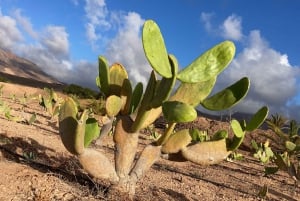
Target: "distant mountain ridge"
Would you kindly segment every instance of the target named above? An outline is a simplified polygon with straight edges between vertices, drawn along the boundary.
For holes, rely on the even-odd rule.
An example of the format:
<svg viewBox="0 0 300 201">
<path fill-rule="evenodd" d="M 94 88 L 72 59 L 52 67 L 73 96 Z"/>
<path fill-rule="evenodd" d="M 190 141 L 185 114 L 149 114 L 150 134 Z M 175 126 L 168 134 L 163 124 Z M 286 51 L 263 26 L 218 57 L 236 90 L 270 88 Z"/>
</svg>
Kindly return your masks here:
<svg viewBox="0 0 300 201">
<path fill-rule="evenodd" d="M 38 87 L 37 86 L 41 85 L 41 87 L 50 86 L 54 85 L 53 86 L 53 87 L 63 85 L 60 81 L 42 71 L 41 68 L 34 63 L 24 58 L 20 57 L 9 51 L 4 49 L 0 48 L 0 76 L 8 79 L 15 83 L 20 84 L 32 86 Z"/>
</svg>

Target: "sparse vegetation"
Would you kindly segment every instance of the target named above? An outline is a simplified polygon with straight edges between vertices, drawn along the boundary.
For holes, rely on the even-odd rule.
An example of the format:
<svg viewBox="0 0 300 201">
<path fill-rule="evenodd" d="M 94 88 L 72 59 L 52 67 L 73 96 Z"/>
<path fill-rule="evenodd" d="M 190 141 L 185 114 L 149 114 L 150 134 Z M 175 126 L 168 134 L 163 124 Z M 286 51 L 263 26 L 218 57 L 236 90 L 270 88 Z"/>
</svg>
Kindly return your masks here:
<svg viewBox="0 0 300 201">
<path fill-rule="evenodd" d="M 12 82 L 10 80 L 4 77 L 0 76 L 0 82 L 8 83 Z"/>
<path fill-rule="evenodd" d="M 44 94 L 40 94 L 39 97 L 39 104 L 51 115 L 51 119 L 59 114 L 60 106 L 60 99 L 54 91 L 53 89 L 44 88 Z"/>
<path fill-rule="evenodd" d="M 63 93 L 70 95 L 74 95 L 80 98 L 89 99 L 97 98 L 99 97 L 99 93 L 96 92 L 91 89 L 74 84 L 70 84 L 63 89 Z"/>
<path fill-rule="evenodd" d="M 299 124 L 294 120 L 289 121 L 284 117 L 278 114 L 276 114 L 267 119 L 266 121 L 270 129 L 273 130 L 275 137 L 271 136 L 270 138 L 277 146 L 275 147 L 269 147 L 269 139 L 264 144 L 260 143 L 259 145 L 253 140 L 252 145 L 256 151 L 254 157 L 258 158 L 265 166 L 265 175 L 273 174 L 280 170 L 287 172 L 294 180 L 297 186 L 300 179 L 300 145 Z"/>
</svg>

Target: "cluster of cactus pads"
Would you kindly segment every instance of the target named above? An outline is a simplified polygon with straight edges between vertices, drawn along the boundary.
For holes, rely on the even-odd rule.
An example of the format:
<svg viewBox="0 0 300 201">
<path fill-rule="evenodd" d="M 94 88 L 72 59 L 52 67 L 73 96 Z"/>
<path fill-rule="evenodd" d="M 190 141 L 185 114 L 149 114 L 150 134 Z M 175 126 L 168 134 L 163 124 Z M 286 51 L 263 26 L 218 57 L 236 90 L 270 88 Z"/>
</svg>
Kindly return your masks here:
<svg viewBox="0 0 300 201">
<path fill-rule="evenodd" d="M 100 55 L 99 60 L 99 75 L 96 80 L 97 85 L 106 98 L 106 115 L 108 120 L 100 129 L 96 119 L 90 116 L 89 109 L 79 113 L 76 104 L 72 98 L 67 98 L 61 108 L 59 121 L 59 128 L 62 141 L 67 150 L 72 154 L 77 155 L 82 166 L 89 174 L 96 178 L 109 180 L 119 190 L 134 196 L 136 183 L 151 166 L 160 158 L 177 161 L 187 160 L 202 165 L 208 165 L 217 163 L 223 160 L 242 143 L 246 131 L 251 131 L 260 126 L 267 116 L 268 108 L 264 107 L 259 110 L 248 123 L 234 120 L 230 123 L 235 136 L 231 139 L 228 138 L 228 131 L 223 130 L 214 134 L 210 141 L 199 142 L 197 135 L 200 131 L 196 129 L 175 130 L 176 123 L 191 122 L 197 118 L 197 112 L 195 108 L 200 105 L 206 109 L 215 111 L 228 109 L 236 104 L 245 97 L 248 92 L 250 84 L 249 79 L 245 77 L 216 94 L 209 96 L 215 84 L 218 75 L 226 68 L 233 58 L 235 53 L 235 45 L 229 41 L 222 42 L 209 50 L 197 58 L 183 70 L 179 70 L 176 58 L 167 52 L 162 35 L 158 26 L 153 20 L 147 20 L 143 26 L 142 37 L 144 52 L 153 70 L 144 91 L 142 83 L 138 83 L 133 88 L 125 68 L 121 64 L 116 63 L 109 66 L 105 58 Z M 162 114 L 166 120 L 168 125 L 158 140 L 146 146 L 135 161 L 140 131 L 152 124 Z M 103 136 L 111 131 L 114 119 L 116 122 L 113 131 L 113 139 L 115 147 L 114 165 L 101 151 L 88 148 L 89 144 L 95 139 Z M 178 88 L 174 90 L 176 81 L 180 82 Z"/>
</svg>

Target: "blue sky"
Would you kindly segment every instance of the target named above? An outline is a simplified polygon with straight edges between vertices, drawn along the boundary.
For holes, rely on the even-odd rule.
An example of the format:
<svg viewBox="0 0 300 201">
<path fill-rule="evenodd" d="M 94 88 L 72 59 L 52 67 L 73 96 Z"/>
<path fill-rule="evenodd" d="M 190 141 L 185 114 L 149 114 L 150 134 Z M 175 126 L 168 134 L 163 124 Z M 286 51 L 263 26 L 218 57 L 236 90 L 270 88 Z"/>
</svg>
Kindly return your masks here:
<svg viewBox="0 0 300 201">
<path fill-rule="evenodd" d="M 0 46 L 31 60 L 41 66 L 43 70 L 60 80 L 69 83 L 75 83 L 91 87 L 95 86 L 94 82 L 97 71 L 97 55 L 105 55 L 110 63 L 119 62 L 126 67 L 133 82 L 146 82 L 151 69 L 147 63 L 143 53 L 140 37 L 141 28 L 145 20 L 152 19 L 156 21 L 160 27 L 169 53 L 175 54 L 181 67 L 185 67 L 206 50 L 225 40 L 230 40 L 234 42 L 237 48 L 235 59 L 225 71 L 219 77 L 215 91 L 231 84 L 244 76 L 248 76 L 251 81 L 250 91 L 246 99 L 231 111 L 253 112 L 263 105 L 269 105 L 272 114 L 276 112 L 300 120 L 300 40 L 299 36 L 300 28 L 300 2 L 295 0 L 288 1 L 282 0 L 253 0 L 249 1 L 227 0 L 183 0 L 171 1 L 153 0 L 149 1 L 143 0 L 50 0 L 0 0 Z"/>
</svg>

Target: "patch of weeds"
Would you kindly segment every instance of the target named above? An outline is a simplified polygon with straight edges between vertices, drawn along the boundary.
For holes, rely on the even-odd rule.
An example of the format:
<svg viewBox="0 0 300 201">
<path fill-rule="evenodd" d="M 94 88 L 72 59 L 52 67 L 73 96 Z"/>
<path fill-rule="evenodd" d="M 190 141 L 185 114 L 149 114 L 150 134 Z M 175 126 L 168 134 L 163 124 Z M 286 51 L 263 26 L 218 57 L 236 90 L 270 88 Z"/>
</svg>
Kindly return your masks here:
<svg viewBox="0 0 300 201">
<path fill-rule="evenodd" d="M 24 152 L 23 155 L 26 160 L 31 161 L 35 160 L 36 158 L 36 154 L 35 153 L 30 151 L 31 152 Z"/>
</svg>

